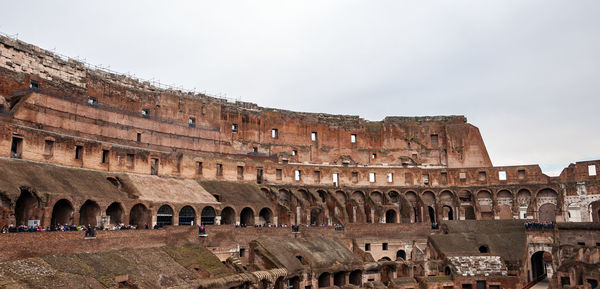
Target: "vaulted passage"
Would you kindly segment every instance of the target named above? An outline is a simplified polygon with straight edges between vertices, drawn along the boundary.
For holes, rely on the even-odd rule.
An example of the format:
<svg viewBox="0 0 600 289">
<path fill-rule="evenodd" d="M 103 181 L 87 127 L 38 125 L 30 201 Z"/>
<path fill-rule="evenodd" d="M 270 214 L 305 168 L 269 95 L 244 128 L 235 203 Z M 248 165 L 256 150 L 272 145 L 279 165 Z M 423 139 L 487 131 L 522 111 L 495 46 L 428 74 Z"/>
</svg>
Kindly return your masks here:
<svg viewBox="0 0 600 289">
<path fill-rule="evenodd" d="M 242 225 L 249 226 L 253 226 L 254 224 L 254 213 L 252 209 L 247 207 L 245 208 L 244 208 L 240 214 L 240 224 Z"/>
<path fill-rule="evenodd" d="M 96 226 L 97 222 L 96 217 L 100 215 L 100 208 L 98 204 L 94 201 L 90 200 L 87 200 L 82 206 L 79 211 L 80 215 L 79 222 L 80 225 L 86 225 Z"/>
<path fill-rule="evenodd" d="M 106 215 L 110 217 L 110 224 L 115 225 L 122 224 L 123 222 L 123 216 L 124 212 L 123 208 L 121 204 L 117 202 L 114 202 L 108 207 L 106 211 Z"/>
<path fill-rule="evenodd" d="M 273 222 L 273 215 L 272 211 L 268 208 L 263 208 L 259 213 L 259 225 L 270 224 L 274 223 Z"/>
<path fill-rule="evenodd" d="M 358 270 L 355 270 L 350 273 L 349 279 L 349 283 L 353 285 L 360 286 L 362 283 L 362 271 Z"/>
<path fill-rule="evenodd" d="M 52 215 L 51 224 L 54 225 L 68 225 L 73 224 L 73 214 L 74 210 L 71 202 L 65 199 L 61 199 L 55 204 L 52 211 Z"/>
<path fill-rule="evenodd" d="M 330 284 L 331 274 L 326 272 L 320 275 L 318 279 L 318 287 L 321 288 L 332 286 Z"/>
<path fill-rule="evenodd" d="M 140 229 L 150 225 L 150 213 L 146 206 L 142 204 L 135 204 L 137 205 L 133 206 L 130 212 L 130 219 L 129 224 L 135 226 Z"/>
<path fill-rule="evenodd" d="M 173 211 L 171 207 L 167 205 L 162 205 L 159 209 L 157 213 L 157 225 L 160 227 L 168 226 L 173 225 Z"/>
<path fill-rule="evenodd" d="M 406 252 L 403 250 L 398 250 L 396 254 L 396 260 L 406 260 Z"/>
<path fill-rule="evenodd" d="M 531 274 L 532 280 L 536 280 L 545 277 L 546 271 L 547 273 L 546 267 L 551 266 L 552 262 L 552 256 L 549 252 L 539 251 L 532 255 L 531 260 Z"/>
<path fill-rule="evenodd" d="M 214 208 L 210 206 L 204 207 L 201 213 L 201 225 L 211 225 L 215 224 L 215 219 L 216 213 Z M 227 224 L 231 224 L 235 221 L 234 220 L 229 223 Z M 231 209 L 229 207 L 225 209 Z M 234 216 L 234 213 L 232 213 L 232 216 Z"/>
<path fill-rule="evenodd" d="M 234 224 L 235 222 L 235 216 L 236 214 L 234 210 L 230 207 L 225 207 L 221 212 L 221 224 Z M 204 211 L 203 209 L 203 213 L 204 215 Z"/>
<path fill-rule="evenodd" d="M 181 226 L 189 226 L 194 225 L 194 223 L 196 216 L 195 210 L 190 206 L 185 206 L 180 210 L 179 214 L 179 218 L 178 223 Z"/>
<path fill-rule="evenodd" d="M 396 211 L 392 209 L 391 209 L 386 212 L 386 223 L 396 223 L 397 221 Z"/>
<path fill-rule="evenodd" d="M 40 218 L 39 214 L 40 202 L 38 198 L 32 192 L 28 190 L 22 189 L 19 197 L 17 200 L 15 208 L 15 217 L 17 226 L 22 225 L 27 225 L 28 220 L 39 220 Z"/>
</svg>

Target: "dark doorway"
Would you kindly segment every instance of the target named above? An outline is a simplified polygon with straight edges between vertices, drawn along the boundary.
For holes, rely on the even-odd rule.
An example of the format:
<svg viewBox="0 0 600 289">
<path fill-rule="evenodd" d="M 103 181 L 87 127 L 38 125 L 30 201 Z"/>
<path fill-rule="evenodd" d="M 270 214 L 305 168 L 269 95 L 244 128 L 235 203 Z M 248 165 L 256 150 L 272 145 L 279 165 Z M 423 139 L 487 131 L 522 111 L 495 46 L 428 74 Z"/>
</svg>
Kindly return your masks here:
<svg viewBox="0 0 600 289">
<path fill-rule="evenodd" d="M 330 273 L 325 272 L 320 275 L 318 279 L 318 287 L 320 288 L 329 287 L 330 285 L 330 281 L 331 277 Z"/>
<path fill-rule="evenodd" d="M 73 224 L 73 214 L 74 210 L 72 205 L 69 201 L 65 199 L 61 199 L 53 207 L 51 223 L 53 225 L 69 225 Z"/>
<path fill-rule="evenodd" d="M 468 220 L 475 220 L 476 218 L 473 206 L 472 206 L 468 205 L 470 206 L 465 206 L 463 207 L 465 212 L 465 219 Z"/>
<path fill-rule="evenodd" d="M 36 214 L 40 206 L 40 202 L 38 198 L 30 190 L 22 189 L 19 197 L 16 202 L 15 211 L 16 225 L 27 225 L 28 220 L 38 219 L 40 218 Z"/>
<path fill-rule="evenodd" d="M 361 286 L 362 284 L 362 271 L 358 270 L 357 270 L 350 272 L 349 280 L 350 284 L 358 286 Z"/>
<path fill-rule="evenodd" d="M 273 215 L 272 211 L 268 208 L 263 208 L 259 213 L 259 225 L 265 225 L 272 224 L 273 222 Z"/>
<path fill-rule="evenodd" d="M 144 228 L 149 225 L 150 221 L 150 213 L 146 206 L 142 204 L 135 204 L 137 205 L 133 206 L 130 212 L 129 223 L 130 225 L 135 226 L 139 229 Z"/>
<path fill-rule="evenodd" d="M 396 223 L 397 221 L 396 215 L 397 215 L 395 210 L 391 209 L 386 212 L 386 223 Z"/>
<path fill-rule="evenodd" d="M 203 209 L 201 213 L 201 225 L 211 225 L 215 224 L 215 219 L 216 213 L 213 207 L 209 206 L 208 206 L 204 208 Z M 232 224 L 236 221 L 233 219 L 227 224 Z M 232 211 L 231 215 L 234 219 L 234 214 Z M 228 207 L 225 209 L 229 209 L 231 210 L 232 209 Z"/>
<path fill-rule="evenodd" d="M 244 226 L 253 226 L 254 224 L 254 213 L 252 209 L 248 207 L 247 207 L 243 209 L 240 214 L 240 224 Z"/>
<path fill-rule="evenodd" d="M 434 207 L 428 206 L 428 211 L 431 224 L 432 223 L 436 223 L 436 219 L 435 212 L 433 208 Z"/>
<path fill-rule="evenodd" d="M 235 211 L 230 207 L 225 207 L 221 212 L 221 224 L 234 224 L 235 222 Z M 203 212 L 204 214 L 204 209 Z"/>
<path fill-rule="evenodd" d="M 117 202 L 114 202 L 108 207 L 106 211 L 106 215 L 110 217 L 110 224 L 115 225 L 117 225 L 123 223 L 123 208 L 121 204 Z"/>
<path fill-rule="evenodd" d="M 191 206 L 185 206 L 180 210 L 179 214 L 179 218 L 178 223 L 181 226 L 190 226 L 194 224 L 196 216 L 195 211 Z"/>
<path fill-rule="evenodd" d="M 486 287 L 486 281 L 484 280 L 479 280 L 481 281 L 476 281 L 476 288 L 479 289 L 486 289 L 487 285 Z"/>
<path fill-rule="evenodd" d="M 533 280 L 543 279 L 545 276 L 546 272 L 545 263 L 544 259 L 545 259 L 544 255 L 546 254 L 546 258 L 550 258 L 551 260 L 551 256 L 550 254 L 543 251 L 539 251 L 535 253 L 534 253 L 531 258 L 531 271 Z"/>
<path fill-rule="evenodd" d="M 452 207 L 446 205 L 444 206 L 443 207 L 443 213 L 447 220 L 454 220 L 453 210 Z"/>
<path fill-rule="evenodd" d="M 406 260 L 406 252 L 403 250 L 398 250 L 396 254 L 396 260 Z"/>
<path fill-rule="evenodd" d="M 94 201 L 90 200 L 87 200 L 82 206 L 80 209 L 79 214 L 80 212 L 79 224 L 87 226 L 87 225 L 96 226 L 97 222 L 96 217 L 100 215 L 100 208 L 98 204 Z"/>
<path fill-rule="evenodd" d="M 257 184 L 262 184 L 263 180 L 263 168 L 257 168 Z"/>
<path fill-rule="evenodd" d="M 334 285 L 337 286 L 342 286 L 346 284 L 346 277 L 345 279 L 347 272 L 338 272 L 334 273 Z"/>
<path fill-rule="evenodd" d="M 159 227 L 170 226 L 173 224 L 173 211 L 171 207 L 167 205 L 162 205 L 159 209 L 157 213 L 157 224 Z"/>
<path fill-rule="evenodd" d="M 23 139 L 18 137 L 14 137 L 12 138 L 11 149 L 11 153 L 10 157 L 13 158 L 21 158 L 23 142 Z"/>
</svg>

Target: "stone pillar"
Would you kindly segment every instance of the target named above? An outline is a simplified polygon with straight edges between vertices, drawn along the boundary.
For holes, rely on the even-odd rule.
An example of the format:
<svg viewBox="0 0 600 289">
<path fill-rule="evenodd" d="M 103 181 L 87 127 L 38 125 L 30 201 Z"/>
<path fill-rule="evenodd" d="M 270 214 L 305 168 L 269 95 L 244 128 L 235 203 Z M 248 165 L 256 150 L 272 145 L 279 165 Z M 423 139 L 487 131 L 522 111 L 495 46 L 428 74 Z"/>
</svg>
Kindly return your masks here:
<svg viewBox="0 0 600 289">
<path fill-rule="evenodd" d="M 352 222 L 355 223 L 356 223 L 356 216 L 357 210 L 356 206 L 353 206 L 353 213 L 352 220 L 353 218 Z"/>
<path fill-rule="evenodd" d="M 296 213 L 295 224 L 298 225 L 300 224 L 301 214 L 301 207 L 297 206 L 299 207 L 296 207 Z"/>
<path fill-rule="evenodd" d="M 221 225 L 221 216 L 215 216 L 215 225 Z M 200 222 L 197 223 L 200 224 Z"/>
<path fill-rule="evenodd" d="M 375 223 L 374 217 L 375 215 L 375 210 L 373 209 L 372 208 L 370 213 L 371 217 L 371 223 Z"/>
</svg>

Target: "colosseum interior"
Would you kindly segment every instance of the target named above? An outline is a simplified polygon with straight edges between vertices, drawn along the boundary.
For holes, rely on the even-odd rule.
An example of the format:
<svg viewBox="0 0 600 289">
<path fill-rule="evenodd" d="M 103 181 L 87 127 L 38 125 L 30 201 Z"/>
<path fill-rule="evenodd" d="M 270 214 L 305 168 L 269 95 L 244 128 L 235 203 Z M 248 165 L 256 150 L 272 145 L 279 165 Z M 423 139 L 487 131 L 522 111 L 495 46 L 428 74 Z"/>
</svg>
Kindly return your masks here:
<svg viewBox="0 0 600 289">
<path fill-rule="evenodd" d="M 294 112 L 156 87 L 144 81 L 94 68 L 12 38 L 0 37 L 0 227 L 16 230 L 38 225 L 43 232 L 1 233 L 0 278 L 1 288 L 277 288 L 300 289 L 337 288 L 470 289 L 529 288 L 544 279 L 554 288 L 597 288 L 600 280 L 600 159 L 570 163 L 558 177 L 548 177 L 537 165 L 493 166 L 478 128 L 468 122 L 466 116 L 387 117 L 381 121 L 367 121 L 357 116 Z M 82 231 L 56 231 L 65 225 L 98 227 L 94 236 L 85 237 Z"/>
</svg>

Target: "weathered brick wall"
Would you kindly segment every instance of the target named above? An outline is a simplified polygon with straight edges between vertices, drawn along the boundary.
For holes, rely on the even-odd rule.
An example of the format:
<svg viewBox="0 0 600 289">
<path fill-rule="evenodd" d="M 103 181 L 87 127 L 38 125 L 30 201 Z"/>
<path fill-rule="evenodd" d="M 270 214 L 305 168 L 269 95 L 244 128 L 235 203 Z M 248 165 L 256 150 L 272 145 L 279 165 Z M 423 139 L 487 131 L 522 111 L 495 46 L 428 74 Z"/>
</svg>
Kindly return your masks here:
<svg viewBox="0 0 600 289">
<path fill-rule="evenodd" d="M 95 252 L 111 250 L 117 250 L 123 248 L 147 248 L 158 247 L 166 245 L 179 245 L 192 242 L 197 242 L 197 227 L 169 227 L 169 228 L 158 230 L 132 230 L 110 231 L 97 231 L 97 239 L 84 240 L 84 232 L 50 232 L 28 233 L 18 233 L 0 234 L 0 248 L 2 248 L 2 254 L 0 254 L 0 261 L 6 261 L 32 257 L 36 257 L 54 255 L 62 255 L 87 252 Z"/>
</svg>

